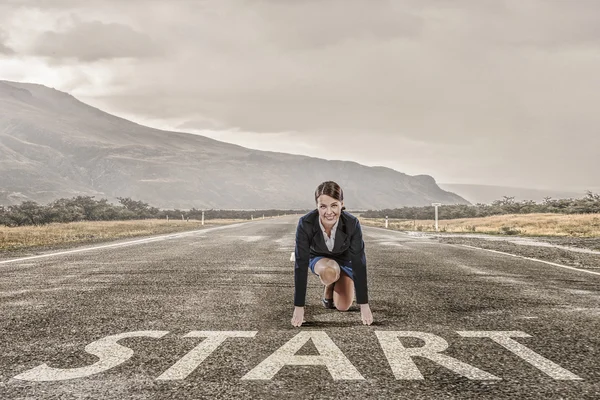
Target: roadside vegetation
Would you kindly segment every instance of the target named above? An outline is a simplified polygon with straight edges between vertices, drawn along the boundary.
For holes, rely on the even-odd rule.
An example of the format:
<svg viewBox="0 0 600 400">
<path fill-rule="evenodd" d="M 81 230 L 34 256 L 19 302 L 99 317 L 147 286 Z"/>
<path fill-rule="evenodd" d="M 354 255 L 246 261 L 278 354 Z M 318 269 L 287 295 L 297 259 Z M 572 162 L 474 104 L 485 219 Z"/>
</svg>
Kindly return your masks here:
<svg viewBox="0 0 600 400">
<path fill-rule="evenodd" d="M 198 229 L 202 229 L 202 214 L 204 211 L 204 227 L 245 222 L 255 219 L 269 218 L 300 212 L 292 210 L 202 210 L 195 209 L 187 210 L 161 210 L 146 203 L 128 198 L 119 198 L 119 204 L 111 204 L 105 199 L 96 200 L 93 196 L 79 196 L 69 199 L 59 199 L 46 205 L 41 205 L 32 201 L 25 201 L 18 205 L 0 206 L 0 252 L 17 252 L 28 249 L 55 248 L 88 243 L 94 243 L 120 239 L 171 233 Z"/>
<path fill-rule="evenodd" d="M 499 215 L 544 213 L 563 214 L 600 214 L 600 195 L 588 191 L 586 196 L 579 199 L 553 199 L 548 197 L 539 203 L 531 200 L 515 201 L 513 197 L 504 196 L 501 200 L 496 200 L 490 204 L 462 205 L 443 205 L 438 208 L 438 220 L 470 218 L 478 218 Z M 434 207 L 429 205 L 424 207 L 405 207 L 393 209 L 375 210 L 369 210 L 360 214 L 367 218 L 390 218 L 412 220 L 425 220 L 432 219 L 434 215 Z"/>
<path fill-rule="evenodd" d="M 79 196 L 68 199 L 58 199 L 46 205 L 41 205 L 33 201 L 25 201 L 18 205 L 0 206 L 0 225 L 12 227 L 33 225 L 37 226 L 55 223 L 65 223 L 83 221 L 116 221 L 154 219 L 183 220 L 201 220 L 204 212 L 204 220 L 223 219 L 248 220 L 254 218 L 270 217 L 282 215 L 298 213 L 303 211 L 291 210 L 202 210 L 193 208 L 189 210 L 161 210 L 142 201 L 137 201 L 130 198 L 118 198 L 120 204 L 113 204 L 104 199 L 97 200 L 92 196 Z"/>
<path fill-rule="evenodd" d="M 94 243 L 113 240 L 179 232 L 204 228 L 199 221 L 163 220 L 151 219 L 149 220 L 112 221 L 84 221 L 64 223 L 53 223 L 42 225 L 21 226 L 15 227 L 0 226 L 0 252 L 7 252 L 25 250 L 31 248 L 48 248 L 88 243 Z M 244 222 L 248 220 L 230 219 L 213 219 L 205 221 L 205 227 L 209 227 Z"/>
<path fill-rule="evenodd" d="M 503 235 L 540 236 L 600 237 L 600 214 L 571 214 L 535 213 L 533 214 L 517 214 L 499 215 L 477 218 L 467 218 L 438 220 L 438 227 L 440 232 L 457 233 L 469 233 Z M 435 232 L 435 221 L 431 219 L 420 220 L 388 218 L 388 229 L 408 231 Z M 385 218 L 366 218 L 361 214 L 360 219 L 361 225 L 385 227 Z"/>
<path fill-rule="evenodd" d="M 212 226 L 280 216 L 288 214 L 304 214 L 310 210 L 201 210 L 193 208 L 189 210 L 161 210 L 146 203 L 128 198 L 118 198 L 120 204 L 111 204 L 105 199 L 96 200 L 93 196 L 79 196 L 69 199 L 59 199 L 46 205 L 41 205 L 32 201 L 26 201 L 18 205 L 0 206 L 0 252 L 10 252 L 33 248 L 48 248 L 178 232 L 202 228 L 201 220 L 203 212 L 205 225 Z M 581 199 L 546 199 L 540 203 L 529 201 L 516 202 L 512 197 L 505 197 L 490 204 L 464 205 L 443 205 L 438 208 L 438 225 L 440 232 L 538 236 L 600 237 L 600 195 L 589 192 Z M 432 206 L 350 212 L 358 216 L 363 225 L 384 227 L 387 215 L 389 229 L 412 231 L 435 232 L 434 210 Z"/>
<path fill-rule="evenodd" d="M 533 201 L 515 201 L 513 197 L 506 196 L 489 204 L 463 205 L 443 205 L 438 207 L 438 227 L 440 232 L 457 233 L 472 233 L 502 235 L 590 237 L 600 237 L 600 195 L 589 192 L 581 199 L 559 199 L 545 198 L 540 204 Z M 388 217 L 388 228 L 397 230 L 431 232 L 435 232 L 434 206 L 409 207 L 381 210 L 369 210 L 360 214 L 361 223 L 365 225 L 385 227 L 385 218 Z"/>
</svg>

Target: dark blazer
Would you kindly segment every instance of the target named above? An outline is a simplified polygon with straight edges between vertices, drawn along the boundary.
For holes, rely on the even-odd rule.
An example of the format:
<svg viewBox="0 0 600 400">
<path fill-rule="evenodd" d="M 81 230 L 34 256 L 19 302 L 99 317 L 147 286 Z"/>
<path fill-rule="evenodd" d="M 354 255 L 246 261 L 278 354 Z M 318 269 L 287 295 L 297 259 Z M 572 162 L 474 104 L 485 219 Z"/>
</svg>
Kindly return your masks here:
<svg viewBox="0 0 600 400">
<path fill-rule="evenodd" d="M 367 276 L 365 248 L 362 236 L 362 231 L 358 219 L 346 211 L 341 211 L 335 236 L 335 242 L 332 251 L 328 251 L 319 222 L 319 211 L 315 209 L 300 218 L 296 231 L 295 262 L 294 276 L 295 280 L 294 306 L 305 306 L 305 301 L 309 260 L 317 256 L 322 256 L 344 261 L 351 261 L 354 275 L 354 282 L 357 304 L 368 304 Z"/>
</svg>

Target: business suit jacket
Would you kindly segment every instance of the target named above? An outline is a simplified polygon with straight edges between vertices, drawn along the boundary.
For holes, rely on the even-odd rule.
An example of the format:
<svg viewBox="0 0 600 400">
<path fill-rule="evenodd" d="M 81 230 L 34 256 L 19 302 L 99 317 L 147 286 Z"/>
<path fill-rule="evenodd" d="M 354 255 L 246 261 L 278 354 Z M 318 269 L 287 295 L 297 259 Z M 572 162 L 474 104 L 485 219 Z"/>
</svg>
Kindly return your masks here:
<svg viewBox="0 0 600 400">
<path fill-rule="evenodd" d="M 294 277 L 295 281 L 294 306 L 304 306 L 306 294 L 309 259 L 318 256 L 330 257 L 337 260 L 351 260 L 354 276 L 354 281 L 357 303 L 362 304 L 368 303 L 366 259 L 361 227 L 357 218 L 345 211 L 341 212 L 337 227 L 334 246 L 332 251 L 328 251 L 319 223 L 319 211 L 315 209 L 300 218 L 296 232 L 295 263 Z"/>
</svg>

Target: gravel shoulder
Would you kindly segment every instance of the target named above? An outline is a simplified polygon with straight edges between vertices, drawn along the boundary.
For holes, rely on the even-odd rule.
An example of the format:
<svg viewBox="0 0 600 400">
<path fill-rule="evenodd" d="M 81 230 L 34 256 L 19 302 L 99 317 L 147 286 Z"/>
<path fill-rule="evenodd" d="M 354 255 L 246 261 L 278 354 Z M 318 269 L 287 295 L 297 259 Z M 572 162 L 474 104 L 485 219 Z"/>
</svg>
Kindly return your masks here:
<svg viewBox="0 0 600 400">
<path fill-rule="evenodd" d="M 520 256 L 528 257 L 585 269 L 600 269 L 600 238 L 554 237 L 530 237 L 510 236 L 510 237 L 487 235 L 453 234 L 407 232 L 409 235 L 434 239 L 442 243 L 466 245 L 504 252 Z"/>
</svg>

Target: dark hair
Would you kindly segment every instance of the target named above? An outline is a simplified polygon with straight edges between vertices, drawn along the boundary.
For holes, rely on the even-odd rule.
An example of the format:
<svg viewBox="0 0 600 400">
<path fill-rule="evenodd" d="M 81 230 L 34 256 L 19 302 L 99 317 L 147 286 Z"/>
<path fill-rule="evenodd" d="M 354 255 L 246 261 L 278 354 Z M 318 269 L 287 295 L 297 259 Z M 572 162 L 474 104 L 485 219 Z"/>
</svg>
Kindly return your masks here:
<svg viewBox="0 0 600 400">
<path fill-rule="evenodd" d="M 326 195 L 331 197 L 337 200 L 342 201 L 344 200 L 343 195 L 343 191 L 339 185 L 335 182 L 331 181 L 327 181 L 320 184 L 315 191 L 315 202 L 317 202 L 320 195 Z M 343 205 L 342 211 L 346 209 Z"/>
</svg>

